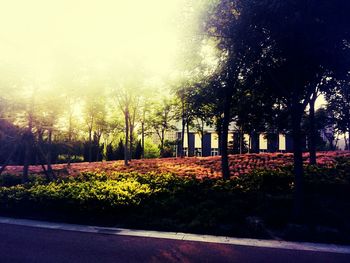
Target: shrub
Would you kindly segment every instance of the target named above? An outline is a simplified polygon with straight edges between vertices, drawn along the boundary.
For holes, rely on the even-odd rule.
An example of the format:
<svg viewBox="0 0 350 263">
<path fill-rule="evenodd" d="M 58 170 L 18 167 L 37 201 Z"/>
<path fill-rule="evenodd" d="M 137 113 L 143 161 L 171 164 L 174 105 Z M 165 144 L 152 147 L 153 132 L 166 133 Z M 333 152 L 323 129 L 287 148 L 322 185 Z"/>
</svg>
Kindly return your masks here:
<svg viewBox="0 0 350 263">
<path fill-rule="evenodd" d="M 239 184 L 241 188 L 247 191 L 257 191 L 279 193 L 286 193 L 290 192 L 293 188 L 293 176 L 290 167 L 283 167 L 283 168 L 272 170 L 263 169 L 261 170 L 254 170 L 251 174 L 243 175 L 238 178 Z"/>
<path fill-rule="evenodd" d="M 18 175 L 10 174 L 1 174 L 0 177 L 0 187 L 7 187 L 14 186 L 22 184 L 22 177 Z M 28 183 L 43 183 L 47 180 L 44 177 L 36 175 L 29 175 L 28 179 Z"/>
<path fill-rule="evenodd" d="M 290 165 L 275 169 L 263 169 L 255 170 L 250 173 L 232 177 L 230 181 L 216 178 L 205 178 L 199 179 L 194 176 L 180 176 L 170 173 L 148 173 L 144 174 L 133 172 L 89 172 L 83 173 L 76 177 L 67 177 L 48 182 L 41 177 L 31 177 L 30 182 L 24 185 L 20 185 L 20 177 L 15 177 L 8 175 L 0 177 L 0 211 L 23 211 L 31 216 L 36 210 L 39 215 L 50 215 L 57 220 L 57 216 L 64 215 L 63 219 L 69 221 L 76 216 L 78 223 L 85 222 L 86 218 L 113 224 L 123 224 L 128 227 L 152 228 L 175 231 L 185 231 L 232 235 L 245 235 L 247 231 L 260 236 L 264 231 L 251 225 L 251 221 L 246 218 L 254 218 L 263 225 L 278 227 L 284 226 L 290 222 L 293 200 L 293 191 L 294 181 L 293 170 Z M 344 224 L 347 213 L 344 204 L 348 204 L 349 178 L 349 172 L 350 163 L 348 159 L 340 159 L 333 167 L 311 166 L 305 166 L 306 201 L 305 205 L 310 212 L 316 210 L 319 216 L 309 215 L 311 224 L 325 224 L 331 222 L 331 217 L 324 217 L 336 212 L 342 214 L 339 225 Z M 339 193 L 344 197 L 338 198 L 332 198 Z M 326 222 L 322 222 L 319 218 L 326 218 Z"/>
<path fill-rule="evenodd" d="M 0 186 L 4 186 L 8 187 L 9 186 L 13 186 L 21 184 L 22 179 L 21 178 L 21 177 L 17 175 L 7 174 L 1 174 L 0 177 Z"/>
<path fill-rule="evenodd" d="M 57 207 L 73 207 L 79 210 L 102 210 L 137 205 L 150 193 L 150 189 L 148 185 L 139 183 L 131 178 L 116 180 L 104 179 L 103 175 L 95 174 L 92 177 L 86 174 L 79 178 L 70 178 L 66 180 L 55 181 L 47 184 L 40 182 L 36 182 L 25 185 L 19 185 L 7 187 L 0 187 L 0 194 L 1 198 L 0 203 L 2 207 L 7 207 L 18 202 L 29 203 L 35 206 L 44 207 L 49 207 L 53 209 Z M 83 181 L 81 177 L 86 177 L 90 180 Z"/>
</svg>

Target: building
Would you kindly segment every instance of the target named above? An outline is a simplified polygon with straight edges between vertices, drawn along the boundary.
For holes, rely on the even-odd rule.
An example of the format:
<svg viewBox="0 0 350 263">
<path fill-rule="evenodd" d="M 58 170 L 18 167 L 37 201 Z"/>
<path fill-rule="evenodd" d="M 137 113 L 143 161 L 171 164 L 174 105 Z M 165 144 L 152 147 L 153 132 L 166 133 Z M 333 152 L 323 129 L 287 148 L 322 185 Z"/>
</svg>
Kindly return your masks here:
<svg viewBox="0 0 350 263">
<path fill-rule="evenodd" d="M 229 151 L 230 153 L 257 152 L 255 153 L 264 152 L 291 152 L 293 147 L 292 137 L 288 134 L 256 134 L 252 136 L 244 134 L 242 143 L 240 143 L 239 134 L 233 123 L 230 124 L 228 137 Z M 191 129 L 188 136 L 185 131 L 183 143 L 183 152 L 185 156 L 215 156 L 220 154 L 220 139 L 214 128 L 209 126 L 204 128 L 204 135 L 202 139 L 201 134 Z M 174 156 L 181 156 L 181 128 L 169 134 L 169 138 L 176 138 L 177 144 L 174 150 Z"/>
<path fill-rule="evenodd" d="M 219 148 L 219 137 L 217 133 L 213 132 L 208 132 L 204 134 L 203 142 L 201 137 L 199 133 L 190 132 L 188 137 L 187 132 L 184 136 L 183 151 L 185 156 L 188 156 L 190 152 L 192 156 L 215 156 L 220 154 Z M 260 152 L 292 152 L 292 140 L 289 135 L 281 134 L 275 135 L 276 139 L 274 138 L 270 138 L 265 134 L 259 134 L 256 144 L 258 148 L 252 146 L 252 140 L 248 134 L 244 134 L 244 150 L 241 152 Z M 238 134 L 234 133 L 229 133 L 228 137 L 228 141 L 229 147 L 233 148 L 235 145 L 235 137 L 238 137 Z M 176 133 L 178 142 L 175 149 L 175 156 L 180 156 L 181 131 Z M 240 147 L 239 145 L 236 145 L 236 149 Z"/>
</svg>

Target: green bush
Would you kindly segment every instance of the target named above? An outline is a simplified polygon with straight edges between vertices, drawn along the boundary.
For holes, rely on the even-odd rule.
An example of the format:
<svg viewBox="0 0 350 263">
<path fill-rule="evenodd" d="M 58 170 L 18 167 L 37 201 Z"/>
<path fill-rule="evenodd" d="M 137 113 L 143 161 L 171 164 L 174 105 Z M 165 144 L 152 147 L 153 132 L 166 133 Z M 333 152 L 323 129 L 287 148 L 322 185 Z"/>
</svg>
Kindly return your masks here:
<svg viewBox="0 0 350 263">
<path fill-rule="evenodd" d="M 238 179 L 240 188 L 246 191 L 264 192 L 277 193 L 286 193 L 290 192 L 293 188 L 293 175 L 289 167 L 284 167 L 274 170 L 265 170 L 267 169 L 259 170 L 254 170 L 252 173 L 241 176 Z"/>
<path fill-rule="evenodd" d="M 342 157 L 335 159 L 337 160 L 336 169 L 339 174 L 339 175 L 343 176 L 343 178 L 348 182 L 346 183 L 350 183 L 350 158 L 347 158 Z"/>
<path fill-rule="evenodd" d="M 193 177 L 182 177 L 171 174 L 158 174 L 152 173 L 146 174 L 114 172 L 110 174 L 91 172 L 83 173 L 76 177 L 65 177 L 48 183 L 43 177 L 31 176 L 27 184 L 20 184 L 20 176 L 4 175 L 0 177 L 0 210 L 4 212 L 19 211 L 26 215 L 36 215 L 69 221 L 77 217 L 77 222 L 120 224 L 127 227 L 152 228 L 161 230 L 180 231 L 244 236 L 249 232 L 252 236 L 262 237 L 264 231 L 258 227 L 250 225 L 246 218 L 257 218 L 267 225 L 279 227 L 285 225 L 290 221 L 293 202 L 294 179 L 292 167 L 285 167 L 273 170 L 255 170 L 251 174 L 235 177 L 230 180 L 214 179 L 197 179 Z M 305 166 L 306 204 L 311 212 L 316 206 L 319 215 L 326 215 L 344 210 L 344 203 L 348 201 L 346 197 L 349 190 L 349 172 L 350 163 L 348 159 L 339 160 L 335 167 L 331 168 L 316 166 Z M 324 216 L 310 216 L 314 222 L 326 223 L 320 221 Z M 330 201 L 337 200 L 336 204 Z M 336 195 L 341 197 L 332 198 Z M 92 222 L 88 220 L 97 220 Z"/>
<path fill-rule="evenodd" d="M 22 183 L 22 181 L 21 177 L 17 175 L 7 174 L 1 174 L 0 177 L 0 186 L 13 186 L 18 185 Z"/>
<path fill-rule="evenodd" d="M 14 186 L 22 184 L 22 177 L 18 175 L 10 174 L 1 174 L 0 177 L 0 187 L 7 187 Z M 43 183 L 47 180 L 44 177 L 35 175 L 29 175 L 28 179 L 28 183 Z"/>
<path fill-rule="evenodd" d="M 149 187 L 145 184 L 141 184 L 131 178 L 125 178 L 121 180 L 96 180 L 96 178 L 101 179 L 105 177 L 96 173 L 89 180 L 83 181 L 82 177 L 89 175 L 84 175 L 78 178 L 71 178 L 64 180 L 56 181 L 46 184 L 38 181 L 30 184 L 5 187 L 0 187 L 0 206 L 7 207 L 11 204 L 15 204 L 19 202 L 25 203 L 29 203 L 35 206 L 56 208 L 54 206 L 65 207 L 74 207 L 79 210 L 99 210 L 138 205 L 151 192 Z"/>
</svg>

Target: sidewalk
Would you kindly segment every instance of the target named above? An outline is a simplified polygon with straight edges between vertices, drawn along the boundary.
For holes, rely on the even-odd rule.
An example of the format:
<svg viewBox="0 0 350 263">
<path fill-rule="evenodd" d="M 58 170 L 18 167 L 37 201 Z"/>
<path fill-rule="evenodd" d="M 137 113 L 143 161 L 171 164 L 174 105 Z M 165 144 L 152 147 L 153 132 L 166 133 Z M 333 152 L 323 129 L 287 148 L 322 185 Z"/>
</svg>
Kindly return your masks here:
<svg viewBox="0 0 350 263">
<path fill-rule="evenodd" d="M 350 246 L 330 244 L 325 244 L 301 242 L 295 242 L 271 240 L 252 239 L 242 238 L 237 238 L 221 236 L 201 235 L 185 233 L 138 230 L 120 228 L 104 227 L 91 226 L 49 222 L 23 219 L 17 219 L 4 217 L 0 217 L 0 223 L 13 225 L 35 227 L 47 229 L 51 229 L 82 232 L 124 236 L 145 237 L 175 240 L 192 241 L 213 243 L 222 244 L 245 246 L 253 247 L 270 248 L 307 251 L 350 254 Z"/>
</svg>

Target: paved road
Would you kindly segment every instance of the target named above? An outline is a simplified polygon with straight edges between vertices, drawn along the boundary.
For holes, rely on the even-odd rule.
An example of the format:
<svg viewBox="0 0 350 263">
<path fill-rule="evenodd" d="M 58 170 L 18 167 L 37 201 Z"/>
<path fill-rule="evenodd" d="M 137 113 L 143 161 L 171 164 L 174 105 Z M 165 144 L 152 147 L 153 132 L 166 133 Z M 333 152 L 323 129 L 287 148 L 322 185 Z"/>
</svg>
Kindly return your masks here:
<svg viewBox="0 0 350 263">
<path fill-rule="evenodd" d="M 0 223 L 0 263 L 9 262 L 13 263 L 20 262 L 28 263 L 33 262 L 37 263 L 44 262 L 52 263 L 59 262 L 102 262 L 207 262 L 296 262 L 300 263 L 307 262 L 350 262 L 350 254 L 345 254 L 266 248 L 198 242 L 164 239 L 101 234 L 49 229 L 5 224 Z"/>
</svg>

